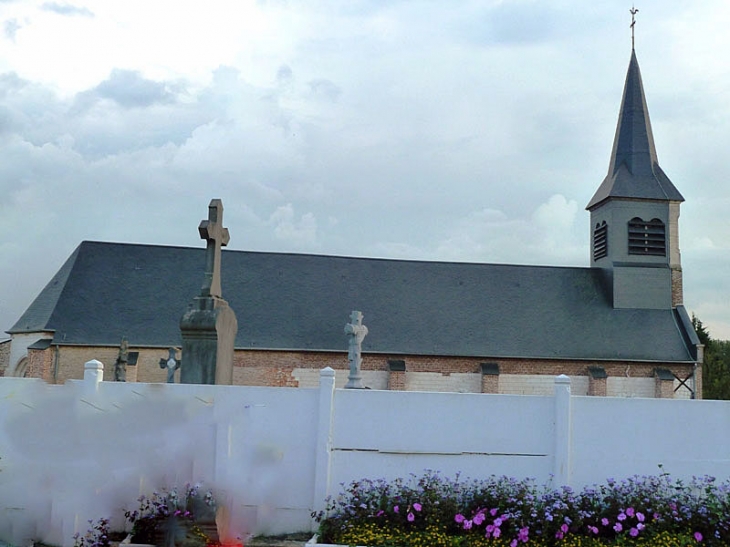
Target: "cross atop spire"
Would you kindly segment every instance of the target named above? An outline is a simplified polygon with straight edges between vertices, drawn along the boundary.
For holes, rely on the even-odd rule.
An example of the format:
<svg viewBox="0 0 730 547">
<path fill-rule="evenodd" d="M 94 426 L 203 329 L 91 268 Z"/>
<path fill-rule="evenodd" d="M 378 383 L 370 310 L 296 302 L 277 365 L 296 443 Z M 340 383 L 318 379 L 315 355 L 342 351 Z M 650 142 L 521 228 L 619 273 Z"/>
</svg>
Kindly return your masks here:
<svg viewBox="0 0 730 547">
<path fill-rule="evenodd" d="M 634 7 L 632 4 L 632 8 L 629 10 L 631 14 L 632 18 L 631 24 L 630 26 L 631 30 L 632 50 L 633 52 L 635 44 L 635 40 L 634 29 L 636 21 L 635 20 L 635 14 L 638 13 L 639 9 Z"/>
</svg>

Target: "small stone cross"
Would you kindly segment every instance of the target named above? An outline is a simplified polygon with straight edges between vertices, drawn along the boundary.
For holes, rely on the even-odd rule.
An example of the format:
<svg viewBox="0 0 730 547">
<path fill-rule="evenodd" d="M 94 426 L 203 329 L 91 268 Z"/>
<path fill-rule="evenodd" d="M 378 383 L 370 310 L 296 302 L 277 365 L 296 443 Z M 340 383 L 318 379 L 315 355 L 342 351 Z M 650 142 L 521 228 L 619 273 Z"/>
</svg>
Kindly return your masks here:
<svg viewBox="0 0 730 547">
<path fill-rule="evenodd" d="M 221 247 L 226 245 L 230 242 L 230 237 L 228 229 L 223 227 L 223 207 L 221 199 L 212 199 L 209 205 L 208 219 L 200 222 L 199 229 L 200 237 L 207 240 L 207 253 L 205 277 L 201 292 L 201 296 L 206 297 L 210 296 L 221 297 L 222 295 L 220 275 L 221 269 Z"/>
<path fill-rule="evenodd" d="M 361 354 L 361 345 L 363 340 L 368 333 L 368 328 L 362 324 L 363 314 L 359 311 L 352 311 L 350 318 L 351 322 L 345 325 L 345 332 L 349 339 L 349 345 L 348 356 L 350 372 L 345 388 L 352 389 L 364 389 L 365 387 L 362 382 L 361 371 L 361 365 L 362 361 Z"/>
</svg>

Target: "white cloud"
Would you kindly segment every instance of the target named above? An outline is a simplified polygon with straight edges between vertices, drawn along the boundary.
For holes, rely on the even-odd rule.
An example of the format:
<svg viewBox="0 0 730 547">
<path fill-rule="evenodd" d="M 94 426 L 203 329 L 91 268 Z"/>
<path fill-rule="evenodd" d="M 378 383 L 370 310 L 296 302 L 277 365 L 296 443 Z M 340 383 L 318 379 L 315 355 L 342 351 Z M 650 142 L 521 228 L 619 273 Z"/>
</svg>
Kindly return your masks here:
<svg viewBox="0 0 730 547">
<path fill-rule="evenodd" d="M 273 226 L 275 236 L 279 239 L 284 241 L 296 249 L 302 249 L 313 250 L 317 245 L 317 222 L 315 216 L 309 212 L 302 215 L 298 218 L 296 218 L 293 206 L 289 203 L 276 209 L 269 219 L 269 224 Z"/>
</svg>

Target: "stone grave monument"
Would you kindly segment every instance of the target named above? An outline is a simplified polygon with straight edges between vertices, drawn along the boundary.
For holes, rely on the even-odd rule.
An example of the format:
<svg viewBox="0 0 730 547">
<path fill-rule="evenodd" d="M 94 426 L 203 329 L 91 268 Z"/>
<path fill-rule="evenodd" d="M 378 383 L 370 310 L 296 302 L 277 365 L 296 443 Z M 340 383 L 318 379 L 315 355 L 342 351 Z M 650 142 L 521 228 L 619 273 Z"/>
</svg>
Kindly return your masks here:
<svg viewBox="0 0 730 547">
<path fill-rule="evenodd" d="M 166 383 L 174 383 L 174 379 L 175 371 L 179 369 L 181 365 L 181 360 L 176 358 L 176 348 L 172 347 L 168 349 L 168 358 L 160 358 L 159 363 L 160 368 L 167 371 L 167 376 Z"/>
<path fill-rule="evenodd" d="M 368 333 L 367 327 L 362 324 L 363 314 L 359 311 L 352 311 L 350 318 L 351 322 L 345 325 L 345 332 L 349 339 L 349 348 L 348 353 L 349 367 L 349 371 L 348 381 L 345 386 L 346 389 L 366 389 L 362 381 L 361 370 L 362 359 L 361 352 L 361 345 L 363 340 Z"/>
<path fill-rule="evenodd" d="M 180 322 L 181 335 L 183 340 L 180 382 L 188 384 L 208 384 L 231 385 L 233 378 L 233 364 L 234 344 L 237 331 L 237 322 L 235 314 L 226 301 L 222 299 L 221 282 L 221 247 L 227 245 L 230 238 L 228 229 L 223 227 L 223 206 L 220 199 L 212 199 L 209 206 L 208 219 L 200 222 L 199 231 L 201 238 L 207 241 L 205 276 L 200 295 L 194 298 Z"/>
<path fill-rule="evenodd" d="M 119 352 L 114 367 L 114 381 L 121 382 L 126 382 L 127 367 L 129 356 L 127 337 L 122 337 Z"/>
</svg>

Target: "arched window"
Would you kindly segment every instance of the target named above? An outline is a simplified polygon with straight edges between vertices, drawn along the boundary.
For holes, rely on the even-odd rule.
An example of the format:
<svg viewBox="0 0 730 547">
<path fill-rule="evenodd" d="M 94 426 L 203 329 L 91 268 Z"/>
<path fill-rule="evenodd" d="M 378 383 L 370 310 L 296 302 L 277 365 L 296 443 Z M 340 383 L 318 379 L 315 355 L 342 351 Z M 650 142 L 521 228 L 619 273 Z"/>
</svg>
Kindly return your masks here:
<svg viewBox="0 0 730 547">
<path fill-rule="evenodd" d="M 636 217 L 629 221 L 628 228 L 628 253 L 634 255 L 666 256 L 666 247 L 665 224 L 660 220 L 655 218 L 647 222 L 640 218 Z"/>
<path fill-rule="evenodd" d="M 608 241 L 607 224 L 603 220 L 600 224 L 596 224 L 593 234 L 593 256 L 594 262 L 608 255 Z"/>
</svg>

